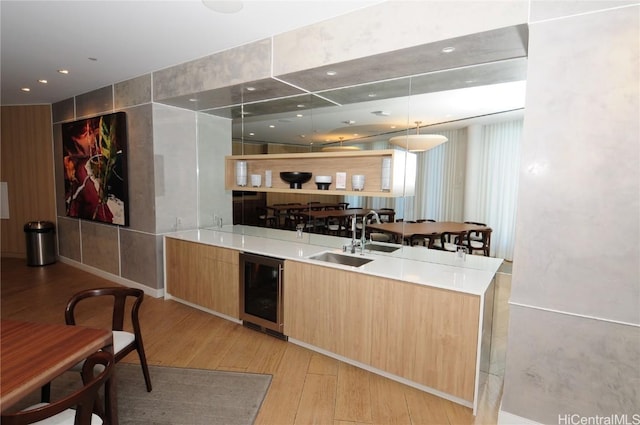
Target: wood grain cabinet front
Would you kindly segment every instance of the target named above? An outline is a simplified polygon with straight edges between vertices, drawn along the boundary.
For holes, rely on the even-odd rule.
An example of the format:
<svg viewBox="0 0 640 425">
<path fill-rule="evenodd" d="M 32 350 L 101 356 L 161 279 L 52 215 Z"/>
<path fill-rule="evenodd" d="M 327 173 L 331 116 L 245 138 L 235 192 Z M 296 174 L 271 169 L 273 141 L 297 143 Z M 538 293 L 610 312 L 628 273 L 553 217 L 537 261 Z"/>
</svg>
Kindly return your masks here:
<svg viewBox="0 0 640 425">
<path fill-rule="evenodd" d="M 170 238 L 165 238 L 166 276 L 166 292 L 172 296 L 233 318 L 239 319 L 239 268 L 238 264 L 239 252 L 234 250 Z"/>
<path fill-rule="evenodd" d="M 426 386 L 470 402 L 474 399 L 480 304 L 480 296 L 372 276 L 287 260 L 285 264 L 285 312 L 284 331 L 289 337 Z"/>
</svg>

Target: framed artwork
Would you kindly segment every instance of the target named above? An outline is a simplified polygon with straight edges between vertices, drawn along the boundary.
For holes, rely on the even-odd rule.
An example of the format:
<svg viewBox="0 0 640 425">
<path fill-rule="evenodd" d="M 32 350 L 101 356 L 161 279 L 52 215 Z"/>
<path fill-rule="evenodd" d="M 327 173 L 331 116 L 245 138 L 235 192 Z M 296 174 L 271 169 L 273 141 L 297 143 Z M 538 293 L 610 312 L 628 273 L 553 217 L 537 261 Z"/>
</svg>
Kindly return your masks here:
<svg viewBox="0 0 640 425">
<path fill-rule="evenodd" d="M 109 114 L 62 124 L 64 180 L 66 212 L 67 216 L 117 225 L 128 226 L 127 137 L 126 114 L 122 112 Z"/>
</svg>

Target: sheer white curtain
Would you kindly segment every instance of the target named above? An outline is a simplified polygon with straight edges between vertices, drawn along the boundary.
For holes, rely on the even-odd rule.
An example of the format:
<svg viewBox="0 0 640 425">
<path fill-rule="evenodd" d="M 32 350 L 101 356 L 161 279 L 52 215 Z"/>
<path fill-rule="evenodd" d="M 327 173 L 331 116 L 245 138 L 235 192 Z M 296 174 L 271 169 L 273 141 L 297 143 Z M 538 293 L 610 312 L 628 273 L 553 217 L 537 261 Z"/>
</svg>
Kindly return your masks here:
<svg viewBox="0 0 640 425">
<path fill-rule="evenodd" d="M 512 261 L 515 235 L 515 225 L 519 172 L 520 145 L 523 121 L 518 120 L 482 126 L 471 126 L 469 130 L 466 183 L 465 181 L 464 221 L 475 221 L 485 223 L 492 228 L 491 255 Z"/>
<path fill-rule="evenodd" d="M 437 221 L 461 221 L 463 213 L 465 170 L 467 143 L 466 129 L 437 132 L 449 138 L 448 142 L 428 151 L 417 153 L 417 170 L 416 193 L 415 197 L 408 197 L 405 207 L 405 220 L 428 219 L 433 219 Z"/>
</svg>

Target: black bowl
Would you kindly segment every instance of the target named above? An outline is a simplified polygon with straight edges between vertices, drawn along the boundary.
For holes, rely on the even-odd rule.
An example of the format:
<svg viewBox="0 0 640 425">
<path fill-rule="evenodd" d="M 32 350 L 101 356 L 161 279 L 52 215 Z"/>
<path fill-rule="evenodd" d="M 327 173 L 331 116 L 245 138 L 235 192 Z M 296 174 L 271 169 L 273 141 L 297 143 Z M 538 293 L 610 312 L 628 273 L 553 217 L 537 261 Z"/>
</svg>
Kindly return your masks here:
<svg viewBox="0 0 640 425">
<path fill-rule="evenodd" d="M 302 189 L 302 184 L 307 182 L 312 178 L 312 173 L 308 172 L 280 172 L 280 178 L 286 182 L 290 184 L 290 189 Z"/>
</svg>

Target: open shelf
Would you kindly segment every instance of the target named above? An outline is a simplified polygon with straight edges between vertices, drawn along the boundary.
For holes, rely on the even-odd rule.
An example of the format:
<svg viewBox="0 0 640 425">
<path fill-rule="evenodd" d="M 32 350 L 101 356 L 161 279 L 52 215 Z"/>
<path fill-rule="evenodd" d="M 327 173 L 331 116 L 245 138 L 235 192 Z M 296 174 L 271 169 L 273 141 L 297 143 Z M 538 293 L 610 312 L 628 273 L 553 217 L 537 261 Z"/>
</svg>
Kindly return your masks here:
<svg viewBox="0 0 640 425">
<path fill-rule="evenodd" d="M 415 194 L 416 154 L 391 148 L 390 150 L 353 151 L 349 152 L 325 152 L 282 154 L 236 155 L 225 157 L 225 189 L 230 190 L 290 193 L 322 195 L 346 195 L 388 197 L 397 197 Z M 280 179 L 279 173 L 286 171 L 298 171 L 311 172 L 313 176 L 309 182 L 303 184 L 301 189 L 291 189 L 287 183 Z M 235 168 L 237 161 L 247 161 L 247 186 L 236 185 Z M 384 158 L 391 158 L 390 182 L 388 191 L 382 191 L 382 166 Z M 329 190 L 318 190 L 313 178 L 318 175 L 332 175 L 332 182 Z M 365 176 L 364 191 L 351 191 L 351 175 L 361 174 Z M 336 172 L 346 172 L 346 189 L 336 189 Z M 260 174 L 262 178 L 262 187 L 251 187 L 251 174 Z M 272 187 L 265 187 L 265 170 L 272 170 Z"/>
</svg>

